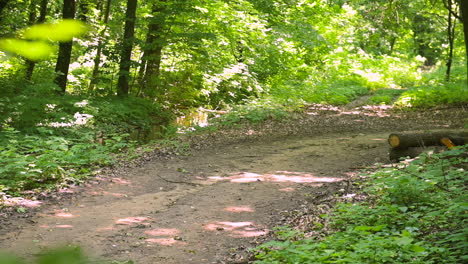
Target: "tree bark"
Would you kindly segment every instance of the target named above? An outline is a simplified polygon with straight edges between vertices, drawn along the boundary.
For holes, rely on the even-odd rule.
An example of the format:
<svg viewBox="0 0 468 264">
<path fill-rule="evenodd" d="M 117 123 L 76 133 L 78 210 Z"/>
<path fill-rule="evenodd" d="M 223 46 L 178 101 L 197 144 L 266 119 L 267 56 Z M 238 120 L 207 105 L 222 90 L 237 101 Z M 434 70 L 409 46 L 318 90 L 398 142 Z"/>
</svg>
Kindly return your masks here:
<svg viewBox="0 0 468 264">
<path fill-rule="evenodd" d="M 100 67 L 101 59 L 103 44 L 105 36 L 105 33 L 108 27 L 108 22 L 110 13 L 110 9 L 112 0 L 107 0 L 105 10 L 102 19 L 103 19 L 104 27 L 100 33 L 98 37 L 99 38 L 97 46 L 96 55 L 94 59 L 94 63 L 93 70 L 90 82 L 88 89 L 89 94 L 92 94 L 95 88 L 95 87 L 98 83 L 98 81 L 100 73 Z"/>
<path fill-rule="evenodd" d="M 446 81 L 448 82 L 450 81 L 450 77 L 451 69 L 453 58 L 454 43 L 455 33 L 455 21 L 452 21 L 453 5 L 452 0 L 448 0 L 448 17 L 447 32 L 449 44 L 449 52 L 446 64 L 447 67 L 446 72 Z"/>
<path fill-rule="evenodd" d="M 89 2 L 86 1 L 88 0 L 79 0 L 79 12 L 78 19 L 86 23 L 87 23 L 88 18 L 89 6 Z"/>
<path fill-rule="evenodd" d="M 152 14 L 153 16 L 149 24 L 146 42 L 144 50 L 144 55 L 142 60 L 145 64 L 145 70 L 141 85 L 145 91 L 151 83 L 155 78 L 159 77 L 160 73 L 160 68 L 162 57 L 162 52 L 164 45 L 163 31 L 165 22 L 165 18 L 162 14 L 165 8 L 165 4 L 166 0 L 160 0 L 157 4 L 153 4 L 152 9 Z"/>
<path fill-rule="evenodd" d="M 59 45 L 58 59 L 57 60 L 55 70 L 56 76 L 54 82 L 60 87 L 62 95 L 66 93 L 67 78 L 69 69 L 69 65 L 71 60 L 71 56 L 73 44 L 73 40 L 67 42 L 61 42 Z M 75 0 L 64 0 L 63 11 L 63 19 L 73 19 L 75 15 L 75 11 L 76 9 L 75 4 Z"/>
<path fill-rule="evenodd" d="M 39 17 L 36 22 L 35 20 L 35 15 L 33 20 L 31 14 L 30 16 L 30 24 L 37 23 L 44 23 L 46 18 L 47 12 L 47 8 L 48 0 L 41 0 L 40 5 L 40 12 Z M 31 81 L 32 77 L 36 63 L 36 62 L 27 59 L 26 64 L 26 80 Z M 30 2 L 32 3 L 35 1 L 33 0 Z M 35 7 L 34 9 L 34 14 L 35 12 Z"/>
<path fill-rule="evenodd" d="M 119 70 L 119 76 L 117 84 L 117 96 L 128 96 L 129 85 L 129 81 L 131 62 L 131 55 L 133 47 L 134 39 L 134 31 L 136 16 L 137 0 L 128 0 L 127 2 L 126 19 L 123 39 L 122 42 L 121 58 Z"/>
<path fill-rule="evenodd" d="M 463 145 L 468 142 L 468 132 L 454 133 L 410 133 L 390 134 L 388 140 L 389 145 L 394 149 L 398 149 L 402 150 L 407 149 L 411 147 L 416 147 L 437 146 L 444 145 L 441 139 L 446 138 L 450 139 L 455 145 Z"/>
<path fill-rule="evenodd" d="M 468 1 L 466 0 L 459 0 L 461 15 L 461 19 L 463 24 L 463 28 L 465 43 L 466 60 L 467 74 L 467 83 L 468 81 Z"/>
<path fill-rule="evenodd" d="M 1 25 L 2 17 L 2 12 L 3 10 L 6 6 L 10 0 L 0 0 L 0 23 Z"/>
</svg>

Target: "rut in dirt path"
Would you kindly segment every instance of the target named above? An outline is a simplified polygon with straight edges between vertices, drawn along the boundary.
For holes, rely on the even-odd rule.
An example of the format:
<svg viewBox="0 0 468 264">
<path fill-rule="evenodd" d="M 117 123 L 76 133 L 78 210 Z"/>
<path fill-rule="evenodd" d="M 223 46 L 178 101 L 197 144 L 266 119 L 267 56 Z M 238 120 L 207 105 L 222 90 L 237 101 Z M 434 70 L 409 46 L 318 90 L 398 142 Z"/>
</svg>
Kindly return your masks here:
<svg viewBox="0 0 468 264">
<path fill-rule="evenodd" d="M 60 204 L 42 211 L 31 224 L 22 227 L 21 232 L 12 232 L 3 237 L 2 248 L 24 255 L 32 254 L 42 247 L 69 244 L 79 244 L 94 255 L 109 259 L 132 260 L 138 263 L 220 263 L 230 250 L 241 247 L 250 247 L 250 241 L 254 238 L 264 236 L 277 221 L 283 211 L 292 209 L 314 191 L 315 187 L 341 181 L 352 166 L 386 159 L 385 134 L 364 136 L 354 135 L 337 135 L 326 137 L 285 139 L 264 144 L 233 145 L 215 149 L 196 152 L 191 156 L 153 162 L 128 174 L 125 178 L 113 179 L 108 183 L 95 184 L 74 200 Z"/>
</svg>

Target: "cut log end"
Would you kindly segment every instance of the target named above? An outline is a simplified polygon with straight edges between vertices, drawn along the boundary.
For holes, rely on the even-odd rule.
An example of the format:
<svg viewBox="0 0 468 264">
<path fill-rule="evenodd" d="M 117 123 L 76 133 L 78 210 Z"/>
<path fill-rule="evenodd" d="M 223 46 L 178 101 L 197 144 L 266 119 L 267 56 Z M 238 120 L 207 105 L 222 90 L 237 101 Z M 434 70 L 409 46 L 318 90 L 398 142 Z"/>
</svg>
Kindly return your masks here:
<svg viewBox="0 0 468 264">
<path fill-rule="evenodd" d="M 399 136 L 395 134 L 391 134 L 388 139 L 388 141 L 389 145 L 393 148 L 398 148 L 400 145 L 400 138 Z"/>
<path fill-rule="evenodd" d="M 445 145 L 448 149 L 452 149 L 456 146 L 455 145 L 450 138 L 445 137 L 441 139 L 440 142 Z"/>
</svg>

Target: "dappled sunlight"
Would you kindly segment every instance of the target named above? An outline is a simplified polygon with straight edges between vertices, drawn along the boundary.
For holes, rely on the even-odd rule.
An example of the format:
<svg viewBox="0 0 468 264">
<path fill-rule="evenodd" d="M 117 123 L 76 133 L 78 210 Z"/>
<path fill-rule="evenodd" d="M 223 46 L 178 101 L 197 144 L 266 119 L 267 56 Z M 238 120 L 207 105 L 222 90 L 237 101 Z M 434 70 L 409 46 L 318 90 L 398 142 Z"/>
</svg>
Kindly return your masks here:
<svg viewBox="0 0 468 264">
<path fill-rule="evenodd" d="M 131 181 L 120 178 L 114 177 L 116 178 L 112 178 L 110 181 L 110 182 L 119 184 L 124 185 L 131 185 Z"/>
<path fill-rule="evenodd" d="M 310 173 L 296 172 L 282 171 L 278 171 L 274 174 L 261 174 L 249 172 L 243 172 L 230 176 L 226 177 L 216 176 L 208 177 L 209 180 L 216 181 L 229 181 L 235 183 L 265 182 L 288 183 L 321 183 L 337 182 L 342 180 L 341 178 L 327 177 L 317 177 Z"/>
<path fill-rule="evenodd" d="M 17 206 L 29 208 L 36 208 L 41 206 L 42 204 L 42 202 L 40 201 L 32 200 L 21 198 L 5 198 L 5 199 L 3 202 L 4 205 L 9 206 Z"/>
<path fill-rule="evenodd" d="M 125 194 L 120 193 L 116 193 L 104 191 L 95 191 L 88 193 L 94 196 L 111 196 L 119 198 L 123 197 L 127 197 L 127 195 Z"/>
<path fill-rule="evenodd" d="M 57 191 L 60 193 L 72 194 L 76 192 L 71 189 L 67 188 L 64 189 L 61 189 Z"/>
<path fill-rule="evenodd" d="M 156 238 L 149 238 L 144 240 L 149 244 L 157 244 L 165 246 L 179 245 L 183 245 L 188 244 L 185 242 L 181 240 L 183 239 L 177 235 L 182 231 L 172 228 L 155 228 L 157 229 L 148 230 L 144 232 L 145 234 L 150 236 L 154 236 Z"/>
<path fill-rule="evenodd" d="M 320 115 L 320 112 L 331 112 L 335 115 L 339 116 L 344 115 L 366 116 L 377 117 L 390 117 L 390 114 L 387 113 L 387 111 L 393 109 L 393 105 L 367 105 L 359 107 L 349 110 L 334 106 L 324 105 L 319 104 L 315 104 L 308 107 L 306 114 L 316 116 Z M 359 120 L 360 123 L 365 120 Z"/>
<path fill-rule="evenodd" d="M 150 224 L 145 222 L 151 219 L 147 217 L 128 217 L 126 218 L 122 218 L 117 220 L 116 223 L 118 225 L 133 225 L 137 224 L 148 225 Z"/>
<path fill-rule="evenodd" d="M 148 230 L 144 232 L 145 234 L 153 236 L 172 236 L 176 235 L 180 233 L 180 230 L 172 228 L 155 228 L 157 229 Z"/>
<path fill-rule="evenodd" d="M 255 212 L 255 210 L 249 206 L 232 206 L 224 208 L 224 211 L 239 213 L 244 212 Z"/>
<path fill-rule="evenodd" d="M 64 218 L 73 218 L 77 216 L 72 215 L 74 214 L 62 212 L 57 212 L 56 214 L 55 212 L 55 217 Z"/>
<path fill-rule="evenodd" d="M 204 227 L 205 230 L 212 231 L 227 232 L 229 236 L 241 238 L 242 237 L 246 238 L 251 237 L 256 237 L 266 235 L 269 231 L 265 228 L 257 227 L 251 222 L 216 222 L 208 224 Z"/>
<path fill-rule="evenodd" d="M 73 228 L 73 225 L 59 224 L 51 226 L 47 225 L 42 225 L 39 227 L 46 229 L 68 229 Z"/>
</svg>

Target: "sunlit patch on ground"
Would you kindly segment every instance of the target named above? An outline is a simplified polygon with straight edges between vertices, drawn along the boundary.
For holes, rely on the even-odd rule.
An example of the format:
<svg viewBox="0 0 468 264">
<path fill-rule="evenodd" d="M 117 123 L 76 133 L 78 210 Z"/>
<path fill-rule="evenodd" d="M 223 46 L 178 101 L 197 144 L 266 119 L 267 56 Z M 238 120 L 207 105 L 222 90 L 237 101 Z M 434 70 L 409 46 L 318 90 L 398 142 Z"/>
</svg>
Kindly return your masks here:
<svg viewBox="0 0 468 264">
<path fill-rule="evenodd" d="M 177 245 L 183 245 L 188 244 L 181 239 L 178 235 L 180 232 L 180 230 L 172 228 L 158 228 L 156 229 L 149 230 L 144 232 L 145 234 L 150 236 L 154 236 L 156 238 L 149 238 L 145 240 L 147 243 L 152 244 L 157 244 L 166 246 Z"/>
<path fill-rule="evenodd" d="M 57 192 L 62 193 L 71 194 L 76 192 L 71 189 L 67 188 L 63 189 L 61 189 Z"/>
<path fill-rule="evenodd" d="M 224 208 L 224 211 L 239 213 L 242 212 L 255 212 L 255 210 L 248 206 L 232 206 Z"/>
<path fill-rule="evenodd" d="M 64 212 L 57 212 L 56 214 L 55 212 L 55 217 L 66 218 L 74 218 L 75 216 L 73 214 Z"/>
<path fill-rule="evenodd" d="M 317 177 L 310 173 L 295 172 L 283 171 L 278 171 L 274 174 L 260 174 L 248 172 L 244 172 L 227 177 L 223 177 L 219 176 L 208 177 L 209 180 L 216 181 L 229 181 L 235 183 L 263 182 L 293 183 L 324 183 L 337 182 L 342 180 L 341 178 L 323 177 Z"/>
<path fill-rule="evenodd" d="M 22 198 L 5 198 L 3 202 L 4 205 L 9 206 L 17 206 L 29 208 L 36 208 L 40 206 L 41 206 L 42 202 L 40 201 L 30 200 Z"/>
<path fill-rule="evenodd" d="M 127 197 L 127 195 L 126 194 L 118 193 L 114 193 L 105 191 L 101 191 L 97 192 L 98 191 L 94 191 L 89 193 L 94 196 L 104 196 L 108 195 L 106 196 L 121 197 Z"/>
<path fill-rule="evenodd" d="M 325 111 L 329 112 L 333 112 L 337 115 L 359 115 L 379 117 L 390 117 L 390 115 L 386 112 L 394 107 L 390 105 L 368 105 L 352 109 L 354 110 L 344 110 L 338 107 L 322 105 L 318 104 L 315 104 L 308 107 L 307 115 L 312 115 L 316 116 Z"/>
<path fill-rule="evenodd" d="M 133 225 L 137 224 L 148 225 L 150 224 L 145 221 L 151 220 L 147 217 L 128 217 L 126 218 L 122 218 L 117 220 L 116 223 L 118 225 Z"/>
<path fill-rule="evenodd" d="M 256 237 L 265 235 L 269 232 L 266 228 L 257 227 L 251 222 L 216 222 L 205 225 L 204 229 L 209 231 L 213 231 L 228 232 L 229 236 L 241 238 L 242 237 Z"/>
<path fill-rule="evenodd" d="M 154 229 L 145 231 L 145 234 L 153 236 L 172 236 L 176 235 L 180 233 L 180 230 L 172 228 L 156 228 L 158 229 Z"/>
<path fill-rule="evenodd" d="M 59 224 L 52 226 L 47 225 L 43 225 L 39 226 L 42 228 L 49 229 L 64 229 L 73 228 L 73 226 L 72 225 Z"/>
<path fill-rule="evenodd" d="M 127 180 L 120 178 L 113 178 L 112 177 L 111 182 L 120 184 L 125 185 L 131 185 L 131 182 Z"/>
</svg>

